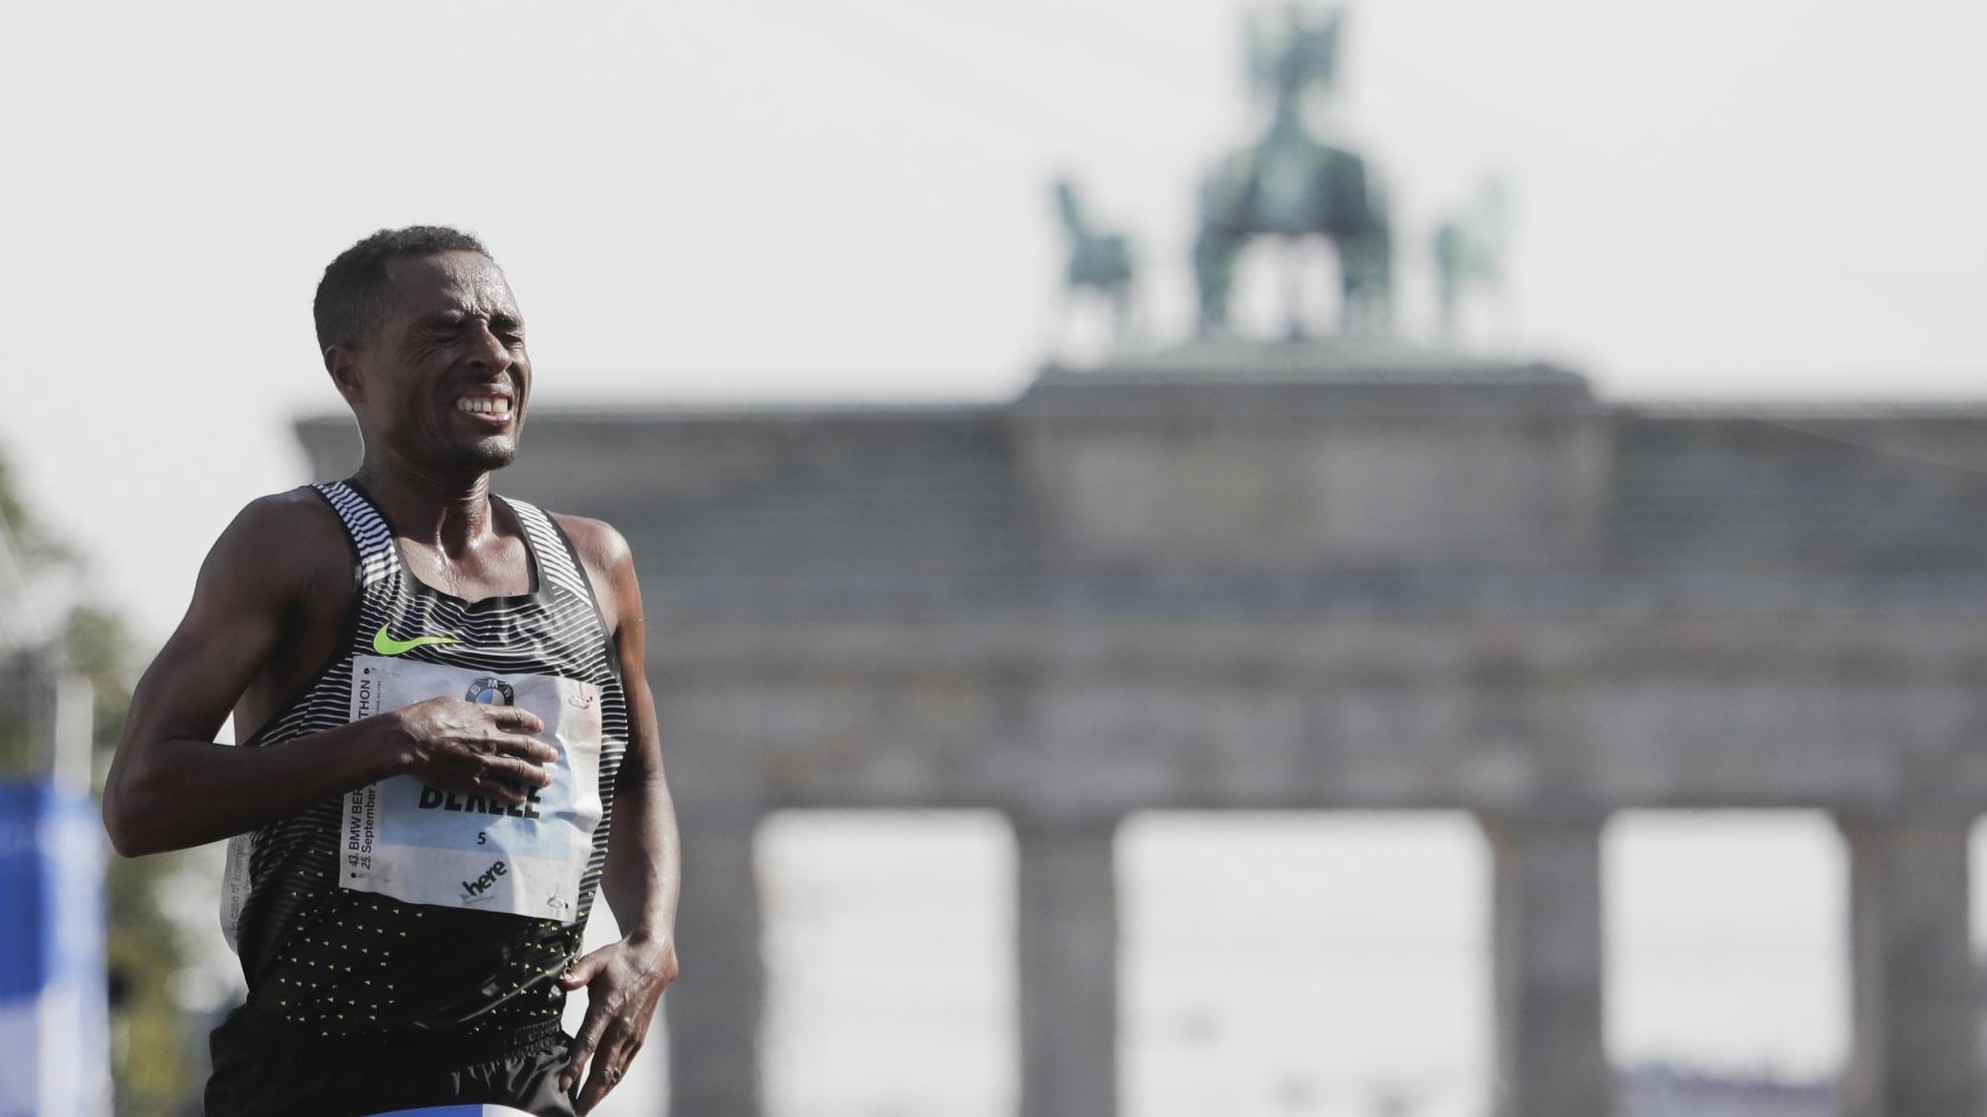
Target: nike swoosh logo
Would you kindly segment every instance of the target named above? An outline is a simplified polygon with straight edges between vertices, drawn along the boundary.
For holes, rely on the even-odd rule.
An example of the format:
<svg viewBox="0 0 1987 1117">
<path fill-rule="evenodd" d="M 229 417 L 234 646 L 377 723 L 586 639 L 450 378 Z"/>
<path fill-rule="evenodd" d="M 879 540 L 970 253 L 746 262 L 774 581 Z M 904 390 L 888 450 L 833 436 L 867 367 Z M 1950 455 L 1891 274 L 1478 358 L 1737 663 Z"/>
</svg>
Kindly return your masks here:
<svg viewBox="0 0 1987 1117">
<path fill-rule="evenodd" d="M 372 647 L 376 653 L 387 657 L 395 656 L 420 647 L 435 645 L 459 644 L 463 642 L 460 638 L 449 636 L 422 635 L 404 640 L 395 639 L 389 635 L 387 625 L 383 625 L 373 636 Z"/>
</svg>

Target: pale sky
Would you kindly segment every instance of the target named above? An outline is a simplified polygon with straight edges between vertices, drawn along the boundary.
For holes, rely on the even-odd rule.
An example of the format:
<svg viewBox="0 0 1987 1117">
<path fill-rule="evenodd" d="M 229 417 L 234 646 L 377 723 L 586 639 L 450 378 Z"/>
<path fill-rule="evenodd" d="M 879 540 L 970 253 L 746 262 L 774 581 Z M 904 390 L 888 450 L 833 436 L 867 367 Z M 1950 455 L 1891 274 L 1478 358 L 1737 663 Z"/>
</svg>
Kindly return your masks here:
<svg viewBox="0 0 1987 1117">
<path fill-rule="evenodd" d="M 288 423 L 340 408 L 314 353 L 308 303 L 325 262 L 375 227 L 451 222 L 480 234 L 506 268 L 530 325 L 538 407 L 597 402 L 1007 400 L 1048 351 L 1062 251 L 1047 192 L 1056 173 L 1074 174 L 1098 218 L 1135 238 L 1153 345 L 1186 336 L 1195 179 L 1217 156 L 1249 141 L 1261 122 L 1243 84 L 1240 6 L 1230 0 L 1017 0 L 972 6 L 928 0 L 774 0 L 729 4 L 370 2 L 332 4 L 11 4 L 0 19 L 0 313 L 9 388 L 0 442 L 41 514 L 95 556 L 94 591 L 130 609 L 146 641 L 161 640 L 183 608 L 203 551 L 243 502 L 305 480 Z M 1509 283 L 1478 342 L 1578 368 L 1611 400 L 1949 400 L 1987 406 L 1987 347 L 1975 326 L 1987 298 L 1987 171 L 1977 116 L 1987 101 L 1987 7 L 1974 0 L 1678 0 L 1660 5 L 1561 0 L 1362 0 L 1348 17 L 1335 138 L 1366 153 L 1391 185 L 1401 241 L 1402 332 L 1430 336 L 1428 232 L 1491 174 L 1517 199 Z M 1810 1030 L 1777 1057 L 1806 1070 L 1834 1060 L 1841 1033 Z"/>
<path fill-rule="evenodd" d="M 0 439 L 45 515 L 97 555 L 99 590 L 133 609 L 147 638 L 160 639 L 180 613 L 204 548 L 243 502 L 303 480 L 288 421 L 342 407 L 318 367 L 307 307 L 324 263 L 380 225 L 448 221 L 480 233 L 506 267 L 530 323 L 539 407 L 588 401 L 1005 400 L 1027 383 L 1050 338 L 1062 247 L 1046 193 L 1053 174 L 1075 174 L 1100 220 L 1136 238 L 1154 345 L 1187 331 L 1193 186 L 1201 170 L 1260 124 L 1243 82 L 1240 7 L 1231 0 L 1022 0 L 974 6 L 917 0 L 767 0 L 751 3 L 13 4 L 0 31 L 0 148 L 8 154 L 0 228 L 0 295 L 12 387 Z M 1987 351 L 1973 325 L 1987 298 L 1987 159 L 1974 135 L 1987 93 L 1987 6 L 1960 0 L 1689 0 L 1661 5 L 1606 5 L 1568 0 L 1366 0 L 1348 18 L 1335 127 L 1388 178 L 1400 229 L 1403 332 L 1428 336 L 1428 230 L 1494 173 L 1517 199 L 1509 284 L 1479 339 L 1583 369 L 1610 398 L 1987 399 Z"/>
</svg>

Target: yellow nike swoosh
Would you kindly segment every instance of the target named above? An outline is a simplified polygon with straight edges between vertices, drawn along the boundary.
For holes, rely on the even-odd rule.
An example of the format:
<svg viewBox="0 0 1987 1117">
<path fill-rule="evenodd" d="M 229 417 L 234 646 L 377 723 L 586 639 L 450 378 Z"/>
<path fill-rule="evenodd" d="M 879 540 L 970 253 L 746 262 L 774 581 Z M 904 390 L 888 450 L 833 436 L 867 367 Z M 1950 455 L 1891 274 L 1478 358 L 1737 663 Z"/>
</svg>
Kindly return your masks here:
<svg viewBox="0 0 1987 1117">
<path fill-rule="evenodd" d="M 419 647 L 434 645 L 459 644 L 463 642 L 460 638 L 449 636 L 422 635 L 404 640 L 395 639 L 389 635 L 387 625 L 383 624 L 373 637 L 372 647 L 375 652 L 383 656 L 396 656 Z"/>
</svg>

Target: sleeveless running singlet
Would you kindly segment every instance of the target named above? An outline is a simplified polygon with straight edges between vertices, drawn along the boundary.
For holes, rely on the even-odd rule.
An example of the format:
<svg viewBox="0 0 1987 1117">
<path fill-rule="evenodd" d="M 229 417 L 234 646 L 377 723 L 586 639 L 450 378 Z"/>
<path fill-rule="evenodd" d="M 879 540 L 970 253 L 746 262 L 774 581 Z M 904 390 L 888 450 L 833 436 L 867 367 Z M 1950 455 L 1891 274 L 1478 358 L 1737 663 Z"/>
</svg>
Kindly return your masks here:
<svg viewBox="0 0 1987 1117">
<path fill-rule="evenodd" d="M 407 568 L 386 521 L 354 486 L 341 482 L 313 486 L 340 516 L 354 551 L 359 584 L 337 652 L 313 679 L 242 747 L 266 747 L 440 695 L 526 707 L 545 723 L 540 738 L 559 749 L 551 784 L 522 806 L 435 789 L 404 775 L 325 800 L 232 841 L 222 924 L 244 967 L 251 1013 L 304 1037 L 386 1042 L 426 1038 L 475 1044 L 556 1026 L 565 999 L 555 978 L 576 955 L 605 859 L 616 775 L 625 749 L 628 719 L 617 663 L 594 593 L 568 538 L 541 510 L 503 497 L 522 527 L 535 581 L 529 594 L 467 602 L 422 584 Z"/>
</svg>

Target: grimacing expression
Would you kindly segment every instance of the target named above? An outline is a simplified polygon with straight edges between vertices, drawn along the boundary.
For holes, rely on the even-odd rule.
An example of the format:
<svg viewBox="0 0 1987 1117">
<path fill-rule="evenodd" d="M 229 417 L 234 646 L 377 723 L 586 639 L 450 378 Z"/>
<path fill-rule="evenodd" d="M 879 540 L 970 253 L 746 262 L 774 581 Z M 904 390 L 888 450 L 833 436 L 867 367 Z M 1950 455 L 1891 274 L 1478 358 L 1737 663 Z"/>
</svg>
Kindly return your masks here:
<svg viewBox="0 0 1987 1117">
<path fill-rule="evenodd" d="M 515 457 L 531 380 L 522 319 L 502 273 L 493 260 L 477 252 L 455 251 L 390 259 L 386 269 L 399 298 L 375 334 L 356 354 L 361 371 L 357 393 L 347 390 L 364 433 L 410 463 L 446 471 L 487 471 L 509 464 Z"/>
</svg>

